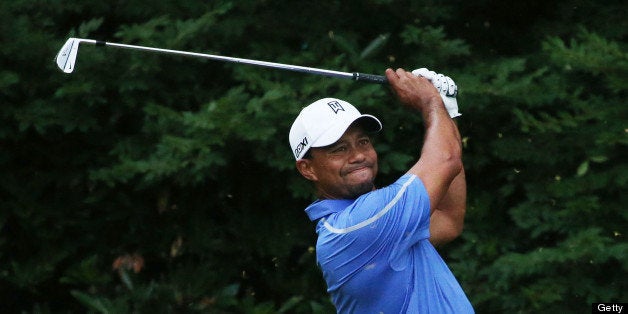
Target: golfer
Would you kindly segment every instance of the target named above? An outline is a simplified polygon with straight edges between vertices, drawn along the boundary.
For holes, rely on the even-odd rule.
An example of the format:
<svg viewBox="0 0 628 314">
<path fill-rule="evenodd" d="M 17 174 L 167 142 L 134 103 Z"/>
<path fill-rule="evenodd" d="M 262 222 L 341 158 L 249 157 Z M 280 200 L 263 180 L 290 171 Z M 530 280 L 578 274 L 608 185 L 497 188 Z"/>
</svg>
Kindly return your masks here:
<svg viewBox="0 0 628 314">
<path fill-rule="evenodd" d="M 459 115 L 455 97 L 457 88 L 450 78 L 426 69 L 412 71 L 386 69 L 386 77 L 400 102 L 421 114 L 425 129 L 424 143 L 418 161 L 394 183 L 386 187 L 376 189 L 374 182 L 378 169 L 377 155 L 369 136 L 381 130 L 382 125 L 376 117 L 361 113 L 352 105 L 342 100 L 331 98 L 321 99 L 304 108 L 293 123 L 289 135 L 290 145 L 296 161 L 296 168 L 304 178 L 313 182 L 318 199 L 304 210 L 310 219 L 316 222 L 317 241 L 316 255 L 334 305 L 339 313 L 474 313 L 473 309 L 461 287 L 433 246 L 453 240 L 462 230 L 466 199 L 466 186 L 461 156 L 461 144 L 459 132 L 452 118 Z"/>
</svg>

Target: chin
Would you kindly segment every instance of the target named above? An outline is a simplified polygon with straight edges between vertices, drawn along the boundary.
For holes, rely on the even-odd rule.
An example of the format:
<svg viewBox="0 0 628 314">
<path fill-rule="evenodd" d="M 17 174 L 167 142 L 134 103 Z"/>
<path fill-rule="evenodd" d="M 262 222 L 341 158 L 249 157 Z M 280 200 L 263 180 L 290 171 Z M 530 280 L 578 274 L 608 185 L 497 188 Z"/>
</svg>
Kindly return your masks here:
<svg viewBox="0 0 628 314">
<path fill-rule="evenodd" d="M 350 183 L 346 184 L 349 198 L 354 199 L 364 194 L 374 190 L 374 184 L 375 174 L 372 168 L 367 168 L 353 174 L 350 178 Z"/>
<path fill-rule="evenodd" d="M 374 184 L 372 180 L 371 181 L 367 181 L 362 183 L 350 186 L 348 190 L 349 198 L 354 199 L 373 190 L 374 190 Z"/>
</svg>

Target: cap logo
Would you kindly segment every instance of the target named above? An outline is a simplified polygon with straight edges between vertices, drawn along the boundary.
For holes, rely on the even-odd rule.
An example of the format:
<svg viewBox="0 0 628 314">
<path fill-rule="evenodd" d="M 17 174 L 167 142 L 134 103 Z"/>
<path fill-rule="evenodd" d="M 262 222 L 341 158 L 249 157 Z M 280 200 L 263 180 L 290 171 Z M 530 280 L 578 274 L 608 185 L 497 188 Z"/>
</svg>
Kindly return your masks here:
<svg viewBox="0 0 628 314">
<path fill-rule="evenodd" d="M 297 159 L 299 155 L 306 146 L 307 146 L 308 142 L 307 137 L 304 137 L 302 141 L 298 144 L 294 150 L 294 154 Z"/>
<path fill-rule="evenodd" d="M 345 111 L 345 110 L 342 106 L 338 101 L 332 101 L 327 103 L 327 105 L 331 108 L 333 112 L 337 114 L 340 111 Z"/>
</svg>

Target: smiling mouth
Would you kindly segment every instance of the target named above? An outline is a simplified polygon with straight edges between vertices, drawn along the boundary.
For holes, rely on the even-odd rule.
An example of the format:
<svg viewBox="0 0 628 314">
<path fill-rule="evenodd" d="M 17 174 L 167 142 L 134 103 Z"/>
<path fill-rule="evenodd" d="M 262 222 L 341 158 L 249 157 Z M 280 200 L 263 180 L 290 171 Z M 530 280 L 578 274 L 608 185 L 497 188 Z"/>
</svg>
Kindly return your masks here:
<svg viewBox="0 0 628 314">
<path fill-rule="evenodd" d="M 362 166 L 354 169 L 352 169 L 346 172 L 346 175 L 354 174 L 356 173 L 365 171 L 370 169 L 370 167 L 366 166 Z"/>
<path fill-rule="evenodd" d="M 354 169 L 350 171 L 349 172 L 349 173 L 353 173 L 363 171 L 369 169 L 366 167 L 361 167 L 359 168 Z"/>
</svg>

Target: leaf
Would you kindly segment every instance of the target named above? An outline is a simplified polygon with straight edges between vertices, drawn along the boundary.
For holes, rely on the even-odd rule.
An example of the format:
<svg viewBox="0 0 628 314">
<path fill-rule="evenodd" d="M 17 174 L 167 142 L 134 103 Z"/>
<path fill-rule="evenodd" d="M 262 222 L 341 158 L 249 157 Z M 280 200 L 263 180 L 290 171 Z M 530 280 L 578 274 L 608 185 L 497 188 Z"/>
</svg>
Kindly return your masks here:
<svg viewBox="0 0 628 314">
<path fill-rule="evenodd" d="M 302 301 L 303 301 L 304 297 L 302 296 L 293 296 L 281 306 L 279 310 L 277 310 L 277 313 L 284 313 L 289 312 Z"/>
<path fill-rule="evenodd" d="M 11 86 L 18 83 L 20 80 L 19 74 L 9 71 L 2 70 L 4 71 L 0 71 L 0 89 L 5 90 Z"/>
<path fill-rule="evenodd" d="M 101 298 L 95 297 L 77 290 L 73 290 L 69 293 L 74 297 L 81 303 L 87 307 L 99 313 L 106 314 L 112 313 L 104 303 Z"/>
<path fill-rule="evenodd" d="M 89 285 L 105 284 L 111 281 L 109 274 L 102 273 L 99 269 L 99 259 L 97 255 L 93 255 L 82 260 L 80 263 L 69 268 L 59 280 L 61 283 L 72 284 L 91 284 Z"/>
<path fill-rule="evenodd" d="M 341 51 L 348 55 L 350 60 L 354 59 L 358 54 L 357 49 L 358 51 L 357 45 L 354 40 L 352 40 L 342 35 L 336 34 L 330 31 L 330 37 L 332 40 Z"/>
<path fill-rule="evenodd" d="M 577 171 L 577 176 L 579 177 L 583 176 L 588 172 L 589 168 L 589 161 L 585 161 L 578 166 Z"/>
<path fill-rule="evenodd" d="M 82 23 L 81 24 L 78 29 L 78 37 L 82 37 L 84 38 L 89 36 L 93 31 L 98 30 L 98 29 L 102 24 L 104 20 L 103 18 L 95 18 Z"/>
<path fill-rule="evenodd" d="M 120 277 L 121 280 L 126 287 L 130 290 L 134 290 L 134 286 L 132 281 L 127 270 L 125 269 L 120 269 L 119 273 Z"/>
<path fill-rule="evenodd" d="M 382 34 L 378 36 L 373 40 L 372 40 L 369 44 L 360 54 L 360 59 L 365 59 L 371 56 L 386 44 L 391 34 L 387 33 L 386 34 Z"/>
<path fill-rule="evenodd" d="M 607 161 L 608 161 L 608 157 L 604 156 L 593 156 L 589 158 L 592 161 L 596 163 L 603 163 Z"/>
</svg>

